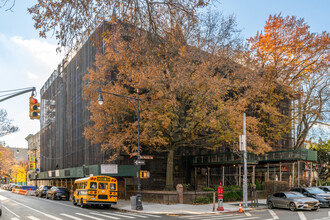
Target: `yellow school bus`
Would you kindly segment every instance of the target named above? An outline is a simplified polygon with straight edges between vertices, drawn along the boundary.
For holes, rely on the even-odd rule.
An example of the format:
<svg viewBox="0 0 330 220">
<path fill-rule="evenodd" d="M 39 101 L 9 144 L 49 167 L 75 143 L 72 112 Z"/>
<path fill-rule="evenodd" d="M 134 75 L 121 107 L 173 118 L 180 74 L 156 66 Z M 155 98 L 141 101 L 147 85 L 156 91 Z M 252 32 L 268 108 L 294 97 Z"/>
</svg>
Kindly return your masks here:
<svg viewBox="0 0 330 220">
<path fill-rule="evenodd" d="M 92 176 L 75 180 L 73 188 L 74 192 L 73 191 L 72 201 L 74 205 L 79 205 L 83 208 L 90 205 L 101 205 L 105 207 L 110 208 L 112 204 L 117 204 L 118 189 L 117 188 L 117 179 L 107 176 Z"/>
</svg>

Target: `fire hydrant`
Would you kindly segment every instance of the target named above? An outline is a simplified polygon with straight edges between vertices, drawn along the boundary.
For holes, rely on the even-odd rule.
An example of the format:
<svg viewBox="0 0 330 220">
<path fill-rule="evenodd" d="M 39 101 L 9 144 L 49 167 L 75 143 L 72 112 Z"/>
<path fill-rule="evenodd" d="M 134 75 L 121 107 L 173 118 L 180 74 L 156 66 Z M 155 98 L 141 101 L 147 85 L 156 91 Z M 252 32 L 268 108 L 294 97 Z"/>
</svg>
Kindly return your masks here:
<svg viewBox="0 0 330 220">
<path fill-rule="evenodd" d="M 221 183 L 220 181 L 220 186 L 218 188 L 218 206 L 217 211 L 224 211 L 223 204 L 223 186 L 222 188 Z"/>
</svg>

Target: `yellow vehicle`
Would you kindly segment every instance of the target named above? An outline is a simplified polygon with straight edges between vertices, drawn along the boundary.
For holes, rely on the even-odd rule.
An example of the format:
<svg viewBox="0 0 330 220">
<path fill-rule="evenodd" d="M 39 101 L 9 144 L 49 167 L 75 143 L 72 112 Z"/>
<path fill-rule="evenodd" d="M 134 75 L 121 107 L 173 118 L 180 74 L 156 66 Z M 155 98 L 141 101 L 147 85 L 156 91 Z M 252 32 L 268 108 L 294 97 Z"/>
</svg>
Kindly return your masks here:
<svg viewBox="0 0 330 220">
<path fill-rule="evenodd" d="M 73 194 L 72 199 L 74 205 L 79 205 L 83 208 L 89 205 L 101 205 L 105 207 L 110 208 L 112 204 L 117 204 L 117 198 L 118 194 L 117 189 L 117 179 L 107 176 L 92 176 L 75 180 L 73 190 L 74 190 Z"/>
</svg>

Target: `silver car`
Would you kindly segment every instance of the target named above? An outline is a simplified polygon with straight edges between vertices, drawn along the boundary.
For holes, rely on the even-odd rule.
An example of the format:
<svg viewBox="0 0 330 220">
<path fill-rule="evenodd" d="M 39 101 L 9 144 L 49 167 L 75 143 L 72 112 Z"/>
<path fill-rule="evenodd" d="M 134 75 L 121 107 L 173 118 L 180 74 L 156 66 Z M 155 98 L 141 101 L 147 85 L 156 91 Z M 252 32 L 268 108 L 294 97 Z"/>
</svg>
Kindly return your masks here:
<svg viewBox="0 0 330 220">
<path fill-rule="evenodd" d="M 298 192 L 294 192 L 290 191 L 291 192 L 278 192 L 268 196 L 267 200 L 267 204 L 269 209 L 276 208 L 288 208 L 292 211 L 299 210 L 314 210 L 314 211 L 319 209 L 319 201 L 313 198 L 307 197 L 302 194 Z"/>
</svg>

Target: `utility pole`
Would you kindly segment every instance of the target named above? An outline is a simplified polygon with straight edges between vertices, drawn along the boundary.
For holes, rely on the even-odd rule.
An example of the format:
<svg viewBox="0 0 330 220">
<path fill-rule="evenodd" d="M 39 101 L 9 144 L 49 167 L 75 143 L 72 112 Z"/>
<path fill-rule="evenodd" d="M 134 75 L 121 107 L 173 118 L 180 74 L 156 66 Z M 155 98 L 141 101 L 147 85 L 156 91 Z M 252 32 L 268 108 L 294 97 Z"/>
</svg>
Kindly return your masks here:
<svg viewBox="0 0 330 220">
<path fill-rule="evenodd" d="M 243 133 L 242 137 L 243 147 L 243 158 L 244 168 L 243 185 L 243 204 L 246 209 L 247 207 L 247 157 L 246 140 L 246 115 L 244 112 L 243 117 Z"/>
</svg>

